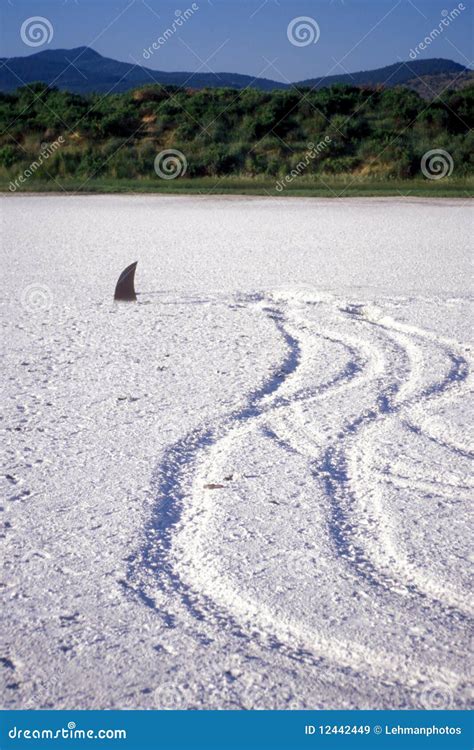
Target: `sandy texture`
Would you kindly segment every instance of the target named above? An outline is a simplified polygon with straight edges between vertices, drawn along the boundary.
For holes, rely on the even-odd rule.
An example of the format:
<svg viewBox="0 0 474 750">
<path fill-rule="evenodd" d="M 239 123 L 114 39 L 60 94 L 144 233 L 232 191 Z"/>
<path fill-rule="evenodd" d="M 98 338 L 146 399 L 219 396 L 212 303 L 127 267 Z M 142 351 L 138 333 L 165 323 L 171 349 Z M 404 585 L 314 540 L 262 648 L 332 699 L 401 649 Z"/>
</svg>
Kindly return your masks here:
<svg viewBox="0 0 474 750">
<path fill-rule="evenodd" d="M 449 200 L 287 200 L 150 197 L 14 197 L 2 199 L 4 287 L 2 309 L 4 365 L 2 495 L 2 702 L 5 707 L 104 708 L 455 708 L 469 705 L 469 633 L 473 611 L 469 598 L 468 504 L 472 489 L 469 395 L 471 391 L 470 225 L 468 204 Z M 138 304 L 113 304 L 110 297 L 121 269 L 137 259 Z"/>
</svg>

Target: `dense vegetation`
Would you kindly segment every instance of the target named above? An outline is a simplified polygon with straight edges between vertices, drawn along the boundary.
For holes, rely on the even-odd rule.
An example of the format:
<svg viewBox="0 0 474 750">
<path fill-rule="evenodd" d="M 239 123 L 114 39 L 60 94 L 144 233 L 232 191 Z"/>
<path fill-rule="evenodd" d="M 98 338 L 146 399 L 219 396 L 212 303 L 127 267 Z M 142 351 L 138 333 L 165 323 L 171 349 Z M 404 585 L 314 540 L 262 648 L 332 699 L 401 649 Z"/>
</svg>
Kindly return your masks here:
<svg viewBox="0 0 474 750">
<path fill-rule="evenodd" d="M 341 85 L 315 91 L 278 90 L 266 92 L 256 90 L 206 89 L 197 91 L 152 85 L 117 95 L 78 95 L 35 84 L 0 96 L 0 177 L 4 185 L 22 173 L 37 159 L 42 145 L 63 137 L 65 142 L 29 177 L 27 189 L 34 189 L 34 181 L 72 178 L 83 181 L 95 178 L 161 182 L 154 170 L 154 158 L 161 150 L 169 148 L 182 150 L 188 162 L 186 178 L 231 176 L 248 179 L 265 177 L 273 181 L 284 178 L 308 154 L 308 143 L 317 144 L 327 137 L 329 145 L 308 161 L 299 179 L 313 182 L 337 175 L 351 175 L 372 180 L 421 178 L 420 160 L 427 150 L 438 148 L 448 151 L 454 162 L 453 179 L 473 175 L 473 122 L 474 86 L 445 94 L 442 99 L 427 103 L 415 92 L 402 87 L 384 90 L 365 89 Z"/>
</svg>

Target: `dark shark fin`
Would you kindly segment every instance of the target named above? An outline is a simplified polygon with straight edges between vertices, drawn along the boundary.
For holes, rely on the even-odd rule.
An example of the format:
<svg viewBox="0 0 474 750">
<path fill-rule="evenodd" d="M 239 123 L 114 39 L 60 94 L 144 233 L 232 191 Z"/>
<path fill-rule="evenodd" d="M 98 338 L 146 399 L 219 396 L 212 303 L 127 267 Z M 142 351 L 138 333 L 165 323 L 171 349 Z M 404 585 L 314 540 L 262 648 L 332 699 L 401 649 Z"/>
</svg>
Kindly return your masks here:
<svg viewBox="0 0 474 750">
<path fill-rule="evenodd" d="M 138 262 L 134 262 L 122 271 L 115 288 L 114 300 L 119 301 L 136 301 L 137 298 L 134 285 L 135 271 Z"/>
</svg>

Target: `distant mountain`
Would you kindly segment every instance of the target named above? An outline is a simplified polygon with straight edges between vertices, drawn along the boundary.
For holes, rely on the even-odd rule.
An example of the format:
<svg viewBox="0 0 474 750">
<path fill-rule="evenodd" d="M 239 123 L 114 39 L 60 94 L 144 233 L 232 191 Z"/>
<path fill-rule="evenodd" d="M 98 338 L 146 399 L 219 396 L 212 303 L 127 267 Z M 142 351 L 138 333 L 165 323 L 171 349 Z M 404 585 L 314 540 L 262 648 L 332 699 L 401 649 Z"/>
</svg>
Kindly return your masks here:
<svg viewBox="0 0 474 750">
<path fill-rule="evenodd" d="M 399 85 L 404 85 L 409 81 L 418 77 L 443 74 L 452 78 L 469 69 L 462 65 L 451 60 L 439 58 L 401 62 L 373 70 L 309 79 L 301 81 L 296 85 L 300 87 L 322 88 L 339 83 L 356 86 L 375 86 L 384 85 L 389 88 Z"/>
<path fill-rule="evenodd" d="M 62 49 L 42 51 L 26 57 L 4 58 L 0 59 L 0 66 L 5 63 L 0 70 L 0 90 L 11 91 L 22 85 L 38 81 L 55 86 L 60 89 L 80 93 L 96 92 L 103 93 L 119 93 L 154 82 L 164 85 L 186 86 L 190 88 L 225 87 L 240 89 L 250 86 L 263 90 L 286 88 L 286 84 L 262 78 L 255 79 L 250 76 L 230 73 L 195 73 L 159 71 L 104 57 L 89 47 L 80 47 L 69 50 Z"/>
<path fill-rule="evenodd" d="M 428 75 L 415 78 L 408 81 L 403 85 L 414 90 L 424 99 L 429 100 L 449 89 L 454 90 L 458 90 L 474 85 L 474 71 L 464 71 L 453 78 L 453 74 L 444 73 L 440 73 L 433 75 Z"/>
<path fill-rule="evenodd" d="M 306 87 L 321 88 L 340 83 L 357 86 L 382 86 L 409 85 L 414 89 L 417 78 L 443 76 L 444 83 L 471 72 L 468 68 L 450 60 L 440 59 L 418 60 L 395 64 L 374 70 L 309 79 L 291 84 L 287 84 L 267 79 L 232 73 L 195 73 L 158 71 L 137 65 L 106 58 L 87 46 L 69 50 L 46 50 L 24 57 L 0 58 L 0 90 L 5 92 L 12 91 L 24 84 L 40 81 L 48 85 L 78 93 L 105 92 L 119 93 L 154 82 L 164 85 L 184 86 L 194 89 L 224 87 L 239 89 L 250 87 L 266 91 L 296 87 Z M 429 88 L 424 87 L 425 95 Z"/>
</svg>

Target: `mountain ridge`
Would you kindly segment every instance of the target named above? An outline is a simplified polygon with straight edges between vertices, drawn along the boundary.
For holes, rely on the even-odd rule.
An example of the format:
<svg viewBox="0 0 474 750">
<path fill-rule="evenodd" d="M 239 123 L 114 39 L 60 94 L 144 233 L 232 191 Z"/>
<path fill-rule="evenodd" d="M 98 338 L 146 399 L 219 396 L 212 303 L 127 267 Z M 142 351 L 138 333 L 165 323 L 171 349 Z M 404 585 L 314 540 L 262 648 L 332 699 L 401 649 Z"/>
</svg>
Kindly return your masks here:
<svg viewBox="0 0 474 750">
<path fill-rule="evenodd" d="M 254 88 L 265 91 L 309 87 L 317 89 L 340 83 L 356 86 L 384 86 L 409 85 L 410 81 L 428 76 L 432 78 L 438 75 L 455 78 L 466 73 L 472 73 L 469 68 L 449 59 L 433 58 L 425 60 L 403 61 L 379 68 L 363 71 L 305 79 L 290 84 L 244 74 L 224 72 L 210 73 L 196 73 L 177 71 L 161 71 L 103 56 L 91 47 L 82 46 L 71 49 L 47 49 L 22 57 L 0 58 L 0 91 L 10 92 L 25 84 L 40 82 L 76 93 L 120 93 L 148 84 L 171 85 L 196 89 L 207 88 Z"/>
</svg>

